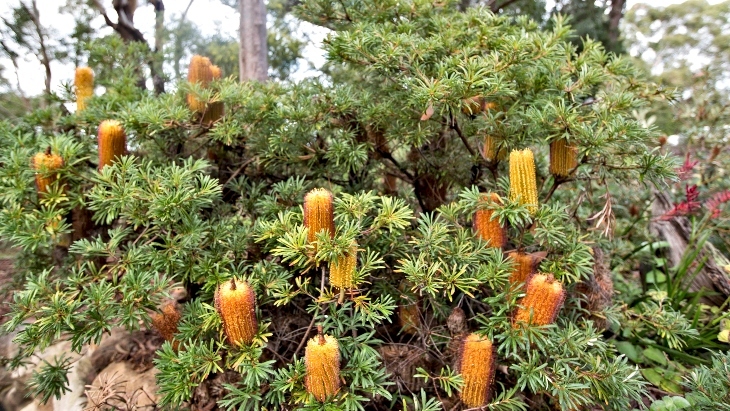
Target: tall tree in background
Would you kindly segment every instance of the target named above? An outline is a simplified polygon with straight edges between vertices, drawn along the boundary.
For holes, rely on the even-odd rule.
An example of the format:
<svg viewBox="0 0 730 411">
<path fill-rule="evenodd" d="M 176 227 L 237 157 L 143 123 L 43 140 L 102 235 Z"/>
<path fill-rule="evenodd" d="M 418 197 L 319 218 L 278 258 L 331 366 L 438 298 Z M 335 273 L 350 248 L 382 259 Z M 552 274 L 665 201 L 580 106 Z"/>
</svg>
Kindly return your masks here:
<svg viewBox="0 0 730 411">
<path fill-rule="evenodd" d="M 240 45 L 239 58 L 239 77 L 241 81 L 253 80 L 264 81 L 268 78 L 267 37 L 266 22 L 266 9 L 263 0 L 239 0 L 240 23 L 239 30 Z"/>
</svg>

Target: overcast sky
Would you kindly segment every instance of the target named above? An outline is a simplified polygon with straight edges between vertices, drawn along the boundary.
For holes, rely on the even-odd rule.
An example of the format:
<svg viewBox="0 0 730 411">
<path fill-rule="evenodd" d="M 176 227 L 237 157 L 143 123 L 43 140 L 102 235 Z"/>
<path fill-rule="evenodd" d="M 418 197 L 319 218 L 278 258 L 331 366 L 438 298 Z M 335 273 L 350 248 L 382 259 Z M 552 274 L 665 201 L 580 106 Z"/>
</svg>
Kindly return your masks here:
<svg viewBox="0 0 730 411">
<path fill-rule="evenodd" d="M 188 16 L 206 36 L 219 32 L 224 35 L 234 37 L 238 26 L 238 15 L 234 10 L 221 4 L 219 0 L 193 0 Z M 72 30 L 74 23 L 70 15 L 59 12 L 59 3 L 66 3 L 59 0 L 37 0 L 42 25 L 52 33 L 51 41 L 66 37 Z M 26 56 L 20 60 L 20 85 L 27 95 L 39 94 L 43 89 L 44 70 L 33 56 Z M 138 0 L 140 6 L 135 14 L 135 24 L 149 39 L 153 38 L 152 31 L 155 19 L 153 7 L 144 0 Z M 73 66 L 55 63 L 52 67 L 52 88 L 57 91 L 61 83 L 73 78 Z M 188 4 L 190 0 L 165 0 L 166 21 L 175 15 L 180 15 Z M 319 46 L 324 35 L 313 36 L 313 43 L 305 51 L 305 57 L 313 61 L 322 60 L 322 53 Z M 627 0 L 629 8 L 638 3 L 644 3 L 656 6 L 679 3 L 683 0 Z M 0 0 L 0 16 L 7 17 L 12 6 L 17 4 L 17 0 Z M 92 26 L 100 33 L 107 34 L 113 31 L 104 24 L 103 19 L 99 16 L 92 21 Z M 111 6 L 112 0 L 100 0 L 108 8 L 107 12 L 113 20 L 117 18 Z M 10 62 L 0 58 L 0 64 L 11 70 Z M 14 79 L 11 72 L 5 72 L 6 77 Z M 301 27 L 300 30 L 310 31 L 308 27 Z M 549 8 L 553 1 L 547 0 Z"/>
</svg>

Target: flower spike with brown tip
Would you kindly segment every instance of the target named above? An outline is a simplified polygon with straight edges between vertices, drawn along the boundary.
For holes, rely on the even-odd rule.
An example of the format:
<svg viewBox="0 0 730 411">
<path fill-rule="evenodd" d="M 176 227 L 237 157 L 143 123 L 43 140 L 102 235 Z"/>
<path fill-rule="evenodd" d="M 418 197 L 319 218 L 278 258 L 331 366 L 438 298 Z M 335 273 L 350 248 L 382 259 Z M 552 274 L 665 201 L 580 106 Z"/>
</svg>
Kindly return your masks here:
<svg viewBox="0 0 730 411">
<path fill-rule="evenodd" d="M 91 68 L 87 67 L 78 67 L 75 71 L 75 76 L 74 81 L 77 105 L 77 111 L 80 112 L 86 109 L 86 101 L 93 95 L 94 83 L 94 74 Z"/>
<path fill-rule="evenodd" d="M 126 136 L 123 128 L 120 122 L 115 120 L 105 120 L 100 125 L 98 130 L 99 170 L 102 170 L 106 165 L 110 165 L 115 159 L 125 154 L 126 150 Z"/>
<path fill-rule="evenodd" d="M 465 338 L 462 344 L 460 352 L 459 371 L 463 378 L 464 384 L 460 393 L 460 397 L 462 401 L 467 407 L 472 408 L 480 407 L 486 404 L 489 400 L 492 382 L 493 382 L 496 369 L 496 359 L 495 348 L 490 340 L 485 337 L 480 337 L 477 333 L 472 333 Z"/>
<path fill-rule="evenodd" d="M 537 212 L 538 206 L 537 188 L 536 181 L 535 165 L 533 152 L 529 149 L 524 150 L 513 150 L 510 154 L 510 165 L 509 169 L 510 185 L 510 200 L 517 201 L 521 204 L 526 206 L 532 216 Z"/>
<path fill-rule="evenodd" d="M 49 186 L 53 184 L 58 179 L 58 175 L 54 172 L 62 167 L 63 167 L 64 162 L 62 157 L 57 154 L 53 154 L 50 145 L 45 151 L 37 153 L 31 160 L 31 166 L 36 172 L 35 177 L 36 187 L 39 194 L 47 193 Z"/>
<path fill-rule="evenodd" d="M 475 213 L 473 221 L 474 229 L 478 237 L 487 242 L 489 247 L 498 248 L 503 248 L 507 240 L 506 234 L 506 230 L 502 227 L 497 218 L 493 218 L 494 210 L 486 209 L 478 209 Z M 489 202 L 501 205 L 501 199 L 496 193 L 483 193 L 480 197 L 480 203 L 485 203 Z"/>
<path fill-rule="evenodd" d="M 321 188 L 317 188 L 310 191 L 304 198 L 303 213 L 303 220 L 304 226 L 308 228 L 308 242 L 315 244 L 316 251 L 316 234 L 322 231 L 328 231 L 330 238 L 334 238 L 335 231 L 333 197 L 332 193 L 325 189 Z"/>
<path fill-rule="evenodd" d="M 507 156 L 507 150 L 502 146 L 500 141 L 496 138 L 488 134 L 485 138 L 484 145 L 482 150 L 482 154 L 483 158 L 489 162 L 499 161 L 503 161 Z"/>
<path fill-rule="evenodd" d="M 578 163 L 577 159 L 578 151 L 576 146 L 569 145 L 565 139 L 554 140 L 550 145 L 550 173 L 558 177 L 568 177 L 576 167 Z"/>
<path fill-rule="evenodd" d="M 194 55 L 191 59 L 188 71 L 188 82 L 192 84 L 195 83 L 199 84 L 204 88 L 208 87 L 209 83 L 213 80 L 213 72 L 211 69 L 212 64 L 208 58 L 198 55 Z M 192 94 L 188 94 L 187 97 L 188 104 L 191 111 L 199 113 L 204 113 L 206 110 L 206 102 L 199 100 Z"/>
<path fill-rule="evenodd" d="M 305 364 L 306 368 L 305 383 L 307 391 L 315 397 L 318 401 L 322 402 L 338 393 L 340 386 L 340 359 L 339 346 L 337 341 L 333 336 L 323 334 L 321 326 L 318 326 L 318 335 L 308 341 L 305 351 Z"/>
<path fill-rule="evenodd" d="M 340 257 L 337 261 L 330 264 L 330 281 L 331 285 L 340 289 L 348 289 L 353 287 L 354 283 L 354 276 L 356 268 L 358 245 L 354 241 L 348 252 L 344 255 Z"/>
<path fill-rule="evenodd" d="M 551 275 L 536 274 L 527 282 L 526 296 L 518 303 L 521 307 L 517 309 L 513 321 L 513 327 L 520 323 L 527 323 L 538 326 L 550 324 L 554 322 L 561 307 L 565 299 L 566 293 L 562 284 Z"/>
<path fill-rule="evenodd" d="M 258 331 L 258 323 L 255 311 L 255 295 L 254 291 L 247 282 L 236 279 L 231 280 L 219 285 L 216 290 L 214 299 L 216 309 L 221 318 L 228 341 L 232 345 L 248 344 L 252 342 L 254 337 Z"/>
<path fill-rule="evenodd" d="M 152 324 L 155 328 L 165 340 L 173 343 L 173 347 L 177 347 L 177 341 L 174 340 L 174 335 L 178 333 L 178 325 L 181 318 L 181 314 L 177 308 L 174 302 L 169 302 L 161 308 L 161 313 L 154 313 L 151 317 Z"/>
</svg>

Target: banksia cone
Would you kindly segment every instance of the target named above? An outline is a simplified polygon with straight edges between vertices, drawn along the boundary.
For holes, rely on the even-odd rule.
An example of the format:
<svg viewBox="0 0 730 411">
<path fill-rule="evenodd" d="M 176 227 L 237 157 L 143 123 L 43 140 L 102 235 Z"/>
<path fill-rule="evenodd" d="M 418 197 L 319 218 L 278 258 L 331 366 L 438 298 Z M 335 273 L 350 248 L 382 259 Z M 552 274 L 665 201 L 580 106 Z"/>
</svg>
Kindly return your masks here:
<svg viewBox="0 0 730 411">
<path fill-rule="evenodd" d="M 564 301 L 566 294 L 562 284 L 554 279 L 553 275 L 536 274 L 528 281 L 527 285 L 526 296 L 518 303 L 523 308 L 518 308 L 514 317 L 513 325 L 522 322 L 540 326 L 550 324 L 554 321 Z"/>
<path fill-rule="evenodd" d="M 357 244 L 353 242 L 353 244 L 347 254 L 340 257 L 337 261 L 330 264 L 330 284 L 340 289 L 348 289 L 353 287 L 355 270 L 357 261 Z"/>
<path fill-rule="evenodd" d="M 169 302 L 161 308 L 161 313 L 156 313 L 151 316 L 151 320 L 154 327 L 166 341 L 173 342 L 174 347 L 178 346 L 174 340 L 174 336 L 178 331 L 178 324 L 181 318 L 181 314 L 176 307 L 174 302 Z"/>
<path fill-rule="evenodd" d="M 213 72 L 211 69 L 212 64 L 208 58 L 198 55 L 194 55 L 191 59 L 188 74 L 188 83 L 199 83 L 203 88 L 207 87 L 213 78 Z M 188 104 L 191 111 L 199 113 L 204 113 L 206 109 L 206 102 L 198 100 L 193 94 L 188 94 L 187 97 Z"/>
<path fill-rule="evenodd" d="M 113 120 L 105 120 L 100 125 L 98 130 L 99 170 L 102 170 L 104 166 L 111 164 L 114 159 L 125 154 L 126 150 L 126 136 L 120 122 Z"/>
<path fill-rule="evenodd" d="M 224 111 L 224 103 L 220 101 L 209 104 L 206 110 L 202 120 L 204 123 L 211 124 L 223 117 Z M 212 80 L 217 80 L 221 79 L 222 75 L 222 71 L 219 67 L 215 65 L 211 65 L 210 68 Z"/>
<path fill-rule="evenodd" d="M 495 210 L 485 209 L 478 209 L 475 213 L 473 223 L 474 229 L 478 237 L 487 242 L 490 247 L 501 248 L 507 243 L 506 230 L 500 224 L 497 218 L 492 219 Z M 501 199 L 496 193 L 489 193 L 487 194 L 482 194 L 479 201 L 485 203 L 489 202 L 501 204 Z"/>
<path fill-rule="evenodd" d="M 461 349 L 459 365 L 459 369 L 464 382 L 460 395 L 462 401 L 468 408 L 475 408 L 485 405 L 489 400 L 490 392 L 496 369 L 496 356 L 494 347 L 491 341 L 485 337 L 480 337 L 477 333 L 472 333 L 464 339 Z"/>
<path fill-rule="evenodd" d="M 560 139 L 550 143 L 550 173 L 559 177 L 568 177 L 578 164 L 577 159 L 578 152 L 576 146 L 569 145 L 565 139 Z"/>
<path fill-rule="evenodd" d="M 482 150 L 482 155 L 484 159 L 490 162 L 501 161 L 505 159 L 507 155 L 507 150 L 501 146 L 501 141 L 498 139 L 490 135 L 486 135 L 484 143 L 484 146 Z"/>
<path fill-rule="evenodd" d="M 253 290 L 247 282 L 234 279 L 219 285 L 216 290 L 214 299 L 216 308 L 222 320 L 225 333 L 230 344 L 235 345 L 246 344 L 251 343 L 258 330 L 258 324 L 255 312 L 255 295 Z"/>
<path fill-rule="evenodd" d="M 86 101 L 93 95 L 94 83 L 94 74 L 90 67 L 77 67 L 75 73 L 75 77 L 74 82 L 76 94 L 77 110 L 79 112 L 83 111 L 86 107 Z"/>
<path fill-rule="evenodd" d="M 320 333 L 315 337 L 309 340 L 305 352 L 305 361 L 306 369 L 305 384 L 307 391 L 315 397 L 318 401 L 323 402 L 337 393 L 340 387 L 340 356 L 338 342 L 334 337 L 327 335 L 323 335 L 320 329 Z"/>
<path fill-rule="evenodd" d="M 317 188 L 311 191 L 305 196 L 303 210 L 304 215 L 303 218 L 304 226 L 308 228 L 308 242 L 316 244 L 316 234 L 321 231 L 328 231 L 330 238 L 334 238 L 335 230 L 333 208 L 333 197 L 332 193 L 325 189 Z"/>
<path fill-rule="evenodd" d="M 526 284 L 529 279 L 536 271 L 539 259 L 532 255 L 516 251 L 508 253 L 508 257 L 512 260 L 514 264 L 509 280 L 510 285 L 514 287 L 520 284 Z"/>
<path fill-rule="evenodd" d="M 533 152 L 529 149 L 523 150 L 513 150 L 510 154 L 510 167 L 509 171 L 510 183 L 510 200 L 517 201 L 522 205 L 526 205 L 530 213 L 534 215 L 537 212 L 538 204 L 536 178 L 534 158 Z"/>
<path fill-rule="evenodd" d="M 50 185 L 51 185 L 59 178 L 55 171 L 61 168 L 64 164 L 63 159 L 60 155 L 51 153 L 50 145 L 45 152 L 38 153 L 31 159 L 31 165 L 36 172 L 35 177 L 36 187 L 39 194 L 46 193 Z"/>
</svg>

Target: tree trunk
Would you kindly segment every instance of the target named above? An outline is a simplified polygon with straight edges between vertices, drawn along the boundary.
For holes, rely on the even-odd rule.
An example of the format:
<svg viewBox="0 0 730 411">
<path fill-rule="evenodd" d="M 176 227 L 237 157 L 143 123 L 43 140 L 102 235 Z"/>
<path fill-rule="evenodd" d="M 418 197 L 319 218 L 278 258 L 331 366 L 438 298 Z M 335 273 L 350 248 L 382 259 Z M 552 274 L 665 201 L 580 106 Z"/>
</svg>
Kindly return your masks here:
<svg viewBox="0 0 730 411">
<path fill-rule="evenodd" d="M 618 44 L 620 34 L 619 25 L 624 13 L 624 8 L 627 0 L 611 0 L 611 8 L 609 12 L 608 25 L 608 30 L 609 46 L 612 51 L 616 51 Z"/>
<path fill-rule="evenodd" d="M 164 26 L 164 19 L 165 9 L 163 0 L 156 0 L 151 3 L 154 5 L 156 18 L 155 27 L 155 36 L 154 55 L 152 65 L 152 76 L 153 84 L 156 95 L 164 94 L 164 84 L 165 86 L 163 68 L 164 54 L 163 50 Z"/>
<path fill-rule="evenodd" d="M 240 23 L 239 30 L 240 41 L 239 50 L 239 77 L 242 82 L 250 80 L 265 81 L 268 79 L 267 37 L 266 24 L 266 10 L 263 0 L 239 0 Z"/>
</svg>

